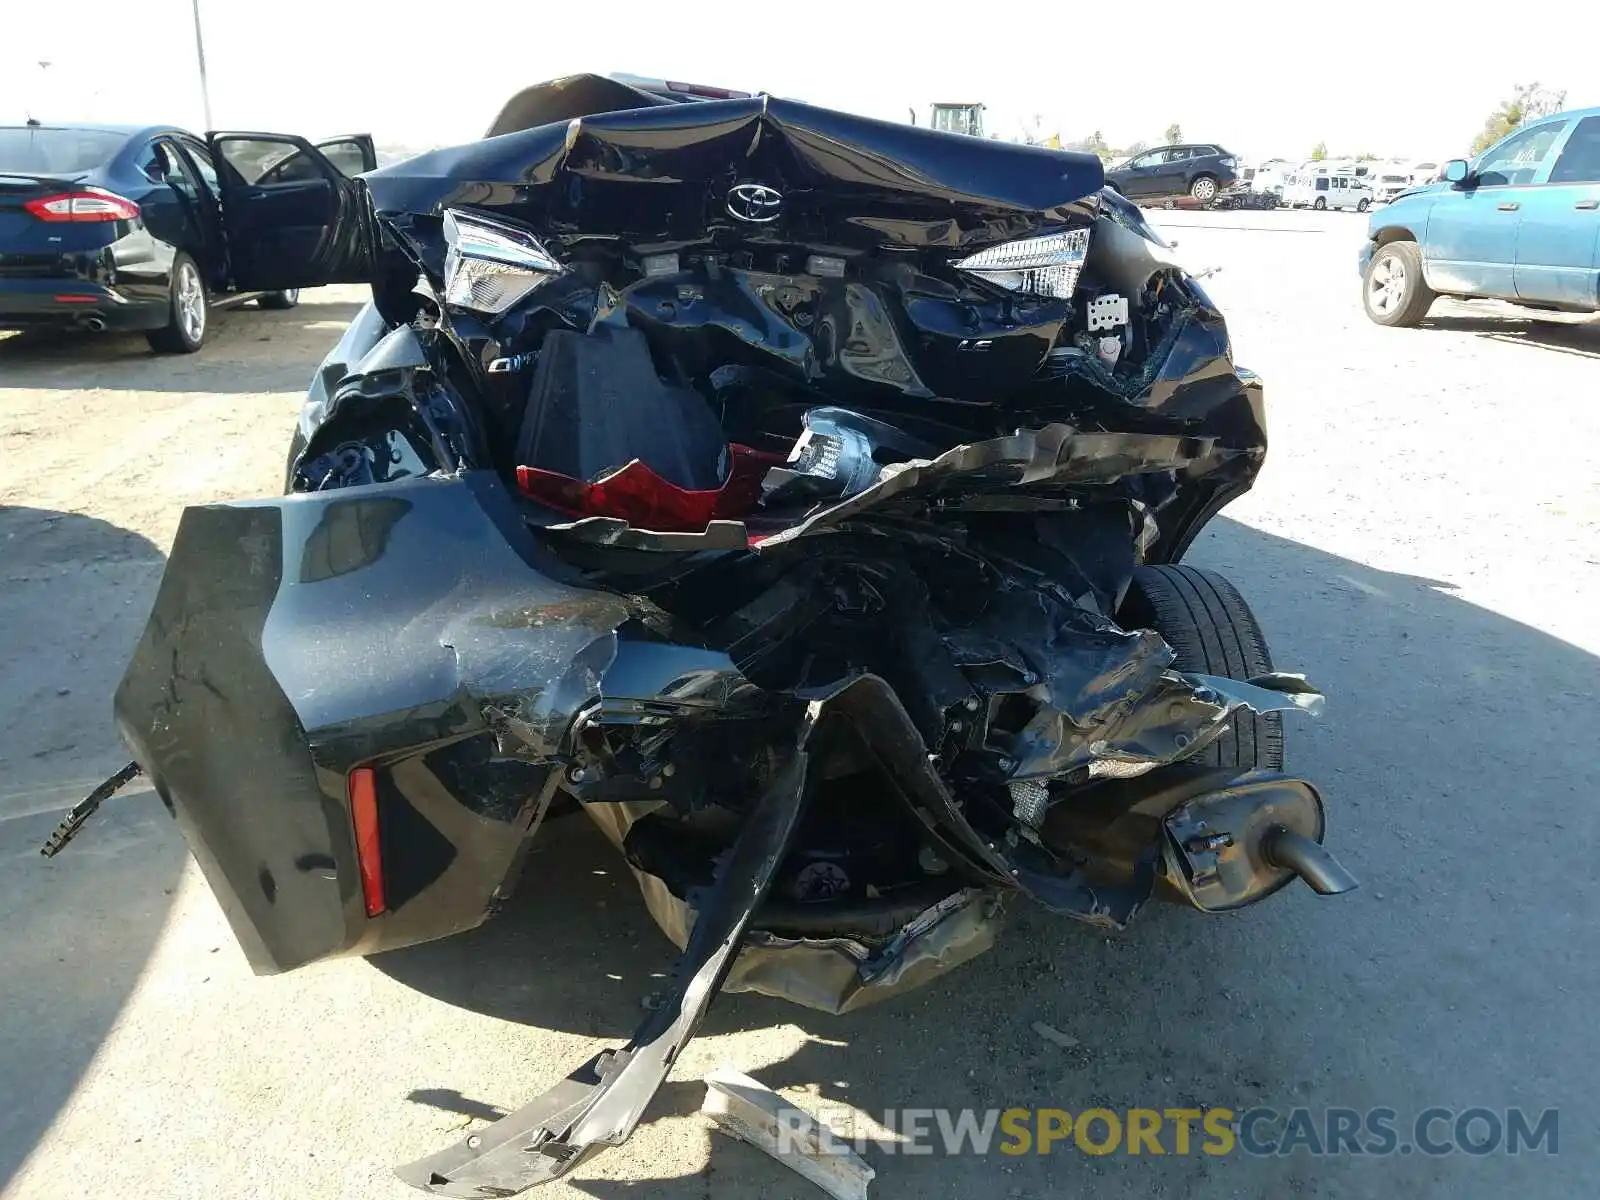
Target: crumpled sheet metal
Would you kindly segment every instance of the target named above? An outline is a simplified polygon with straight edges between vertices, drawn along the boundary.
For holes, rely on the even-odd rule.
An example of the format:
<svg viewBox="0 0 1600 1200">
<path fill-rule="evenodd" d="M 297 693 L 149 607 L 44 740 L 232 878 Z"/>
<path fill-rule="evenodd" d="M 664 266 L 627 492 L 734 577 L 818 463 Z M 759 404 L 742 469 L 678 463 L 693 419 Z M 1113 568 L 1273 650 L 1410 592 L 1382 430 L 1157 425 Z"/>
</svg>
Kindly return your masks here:
<svg viewBox="0 0 1600 1200">
<path fill-rule="evenodd" d="M 817 508 L 794 525 L 778 533 L 751 538 L 743 522 L 714 520 L 699 534 L 639 530 L 616 518 L 591 518 L 546 526 L 544 530 L 590 542 L 646 549 L 691 551 L 740 548 L 748 542 L 763 551 L 779 548 L 828 526 L 836 525 L 896 497 L 934 488 L 965 476 L 993 487 L 1039 484 L 1108 484 L 1130 475 L 1185 471 L 1221 452 L 1215 438 L 1143 433 L 1083 432 L 1060 422 L 1033 429 L 1020 429 L 1007 436 L 959 445 L 933 459 L 916 459 L 885 465 L 872 485 L 846 499 Z"/>
<path fill-rule="evenodd" d="M 1102 761 L 1163 766 L 1195 755 L 1226 731 L 1230 716 L 1242 707 L 1259 714 L 1276 711 L 1298 711 L 1318 716 L 1325 697 L 1299 677 L 1300 689 L 1268 685 L 1277 675 L 1248 682 L 1215 676 L 1168 671 L 1149 688 L 1128 691 L 1088 726 L 1077 724 L 1072 713 L 1052 704 L 1043 705 L 1016 739 L 1014 779 L 1057 777 L 1083 765 Z"/>
<path fill-rule="evenodd" d="M 878 952 L 849 938 L 794 938 L 753 930 L 747 937 L 722 988 L 723 992 L 750 992 L 784 999 L 831 1014 L 842 1014 L 904 994 L 990 950 L 1005 922 L 1005 896 L 999 888 L 962 888 L 908 922 L 890 944 Z M 695 917 L 693 908 L 673 894 L 659 877 L 631 867 L 652 918 L 678 948 L 686 945 Z M 585 802 L 582 809 L 620 851 L 630 825 L 661 806 L 661 802 Z"/>
</svg>

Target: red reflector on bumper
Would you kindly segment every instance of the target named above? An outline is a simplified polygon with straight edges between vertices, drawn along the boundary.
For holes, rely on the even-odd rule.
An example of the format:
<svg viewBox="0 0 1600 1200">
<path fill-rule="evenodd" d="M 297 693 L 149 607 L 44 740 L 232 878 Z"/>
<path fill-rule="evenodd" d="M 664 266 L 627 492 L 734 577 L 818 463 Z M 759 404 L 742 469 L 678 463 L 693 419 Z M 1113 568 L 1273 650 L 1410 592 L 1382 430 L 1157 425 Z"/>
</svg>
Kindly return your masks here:
<svg viewBox="0 0 1600 1200">
<path fill-rule="evenodd" d="M 385 903 L 376 791 L 376 771 L 369 767 L 361 767 L 350 771 L 349 787 L 357 856 L 366 914 L 371 918 L 385 911 Z"/>
<path fill-rule="evenodd" d="M 74 294 L 61 294 L 53 297 L 54 302 L 70 304 L 96 304 L 100 298 L 92 295 Z"/>
</svg>

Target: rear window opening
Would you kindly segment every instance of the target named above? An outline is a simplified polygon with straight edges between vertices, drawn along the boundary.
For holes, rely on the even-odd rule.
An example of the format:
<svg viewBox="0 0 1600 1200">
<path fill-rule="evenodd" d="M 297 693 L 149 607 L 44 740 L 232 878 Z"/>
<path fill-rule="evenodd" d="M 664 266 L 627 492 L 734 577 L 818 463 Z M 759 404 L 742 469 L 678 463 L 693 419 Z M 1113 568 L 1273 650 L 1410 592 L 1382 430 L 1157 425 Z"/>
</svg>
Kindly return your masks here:
<svg viewBox="0 0 1600 1200">
<path fill-rule="evenodd" d="M 50 175 L 76 174 L 92 170 L 110 161 L 128 138 L 123 134 L 100 130 L 24 127 L 0 127 L 0 173 L 11 172 Z"/>
</svg>

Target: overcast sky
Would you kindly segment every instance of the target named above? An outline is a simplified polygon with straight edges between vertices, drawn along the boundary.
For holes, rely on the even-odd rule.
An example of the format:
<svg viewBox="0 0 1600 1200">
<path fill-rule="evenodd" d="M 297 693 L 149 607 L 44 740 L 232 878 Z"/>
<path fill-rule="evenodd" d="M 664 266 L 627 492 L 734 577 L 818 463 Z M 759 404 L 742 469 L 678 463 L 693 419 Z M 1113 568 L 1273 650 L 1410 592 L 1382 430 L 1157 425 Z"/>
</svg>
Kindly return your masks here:
<svg viewBox="0 0 1600 1200">
<path fill-rule="evenodd" d="M 1155 141 L 1176 120 L 1187 139 L 1216 141 L 1250 158 L 1303 158 L 1323 139 L 1335 155 L 1364 152 L 1437 159 L 1462 152 L 1490 109 L 1518 83 L 1537 80 L 1568 92 L 1568 106 L 1600 105 L 1600 4 L 1593 0 L 1541 0 L 1521 7 L 1429 0 L 1297 4 L 1290 0 L 1162 0 L 1114 5 L 875 4 L 868 0 L 683 0 L 421 4 L 362 0 L 201 0 L 213 117 L 217 127 L 303 133 L 372 132 L 380 142 L 421 146 L 478 137 L 504 98 L 528 83 L 572 73 L 621 71 L 761 91 L 899 121 L 933 101 L 983 101 L 990 130 L 1014 137 L 1035 114 L 1069 140 L 1100 130 L 1112 145 Z M 22 120 L 26 111 L 45 119 L 170 122 L 203 129 L 190 0 L 124 0 L 104 16 L 81 6 L 0 0 L 0 124 Z"/>
</svg>

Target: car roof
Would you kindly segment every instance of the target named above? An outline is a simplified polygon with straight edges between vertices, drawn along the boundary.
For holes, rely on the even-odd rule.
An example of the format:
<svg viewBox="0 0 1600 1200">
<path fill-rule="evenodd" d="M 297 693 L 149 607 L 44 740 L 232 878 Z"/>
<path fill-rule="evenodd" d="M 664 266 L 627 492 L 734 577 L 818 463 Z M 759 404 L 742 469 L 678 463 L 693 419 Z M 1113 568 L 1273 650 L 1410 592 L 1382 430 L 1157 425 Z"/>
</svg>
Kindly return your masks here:
<svg viewBox="0 0 1600 1200">
<path fill-rule="evenodd" d="M 142 137 L 152 137 L 164 134 L 182 134 L 188 136 L 197 136 L 179 126 L 171 125 L 142 125 L 94 122 L 28 122 L 26 123 L 0 124 L 0 128 L 16 129 L 67 130 L 124 135 L 129 141 Z"/>
</svg>

